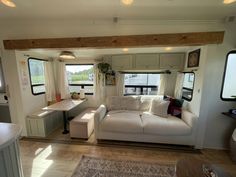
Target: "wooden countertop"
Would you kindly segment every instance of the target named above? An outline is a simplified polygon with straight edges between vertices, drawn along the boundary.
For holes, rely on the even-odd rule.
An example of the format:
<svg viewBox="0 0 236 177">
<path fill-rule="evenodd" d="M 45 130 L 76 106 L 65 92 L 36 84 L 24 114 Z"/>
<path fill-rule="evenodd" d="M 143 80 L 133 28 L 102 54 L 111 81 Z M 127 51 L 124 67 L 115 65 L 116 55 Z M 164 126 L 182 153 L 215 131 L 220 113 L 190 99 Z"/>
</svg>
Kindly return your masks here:
<svg viewBox="0 0 236 177">
<path fill-rule="evenodd" d="M 17 140 L 20 135 L 22 130 L 21 126 L 15 124 L 5 123 L 0 123 L 0 149 L 2 149 L 9 145 L 15 141 Z"/>
</svg>

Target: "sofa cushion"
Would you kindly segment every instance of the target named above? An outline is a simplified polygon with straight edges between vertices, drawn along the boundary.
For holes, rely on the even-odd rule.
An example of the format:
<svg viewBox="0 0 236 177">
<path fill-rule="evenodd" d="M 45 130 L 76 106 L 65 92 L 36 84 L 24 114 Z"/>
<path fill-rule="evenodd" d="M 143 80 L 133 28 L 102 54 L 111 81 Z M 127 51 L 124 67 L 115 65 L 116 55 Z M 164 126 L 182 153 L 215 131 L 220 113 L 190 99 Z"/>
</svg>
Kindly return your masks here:
<svg viewBox="0 0 236 177">
<path fill-rule="evenodd" d="M 140 108 L 140 96 L 123 96 L 125 97 L 121 97 L 121 109 L 124 110 L 133 110 L 138 111 Z"/>
<path fill-rule="evenodd" d="M 162 100 L 163 98 L 163 96 L 159 95 L 155 96 L 151 95 L 144 95 L 146 96 L 141 96 L 141 101 L 140 110 L 143 111 L 149 111 L 151 103 L 153 99 L 157 99 Z"/>
<path fill-rule="evenodd" d="M 181 135 L 187 135 L 191 134 L 191 132 L 192 128 L 183 121 L 183 120 L 173 116 L 168 116 L 168 118 L 164 118 L 150 114 L 149 112 L 146 112 L 142 114 L 142 119 L 144 131 L 144 133 L 150 134 L 163 135 L 174 135 L 172 136 Z"/>
<path fill-rule="evenodd" d="M 140 108 L 140 96 L 111 96 L 113 97 L 109 97 L 107 101 L 107 106 L 109 111 L 114 110 L 133 110 L 138 111 Z"/>
<path fill-rule="evenodd" d="M 107 100 L 107 104 L 108 110 L 121 110 L 121 97 L 117 96 L 111 96 L 113 97 L 109 97 Z"/>
<path fill-rule="evenodd" d="M 103 131 L 119 132 L 126 133 L 143 133 L 142 121 L 141 120 L 139 111 L 109 111 L 105 117 L 102 121 L 100 127 Z"/>
<path fill-rule="evenodd" d="M 155 115 L 162 117 L 168 117 L 168 112 L 167 114 L 168 107 L 170 103 L 170 101 L 166 101 L 157 99 L 153 99 L 150 107 L 150 111 L 149 112 Z"/>
</svg>

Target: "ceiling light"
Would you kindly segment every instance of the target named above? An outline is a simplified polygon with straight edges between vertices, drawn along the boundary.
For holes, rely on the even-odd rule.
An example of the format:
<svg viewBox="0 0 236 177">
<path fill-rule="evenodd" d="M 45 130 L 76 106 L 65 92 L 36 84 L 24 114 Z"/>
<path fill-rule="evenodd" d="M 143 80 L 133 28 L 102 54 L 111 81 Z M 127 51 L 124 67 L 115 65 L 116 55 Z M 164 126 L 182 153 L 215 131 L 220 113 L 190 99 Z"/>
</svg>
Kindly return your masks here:
<svg viewBox="0 0 236 177">
<path fill-rule="evenodd" d="M 128 52 L 130 50 L 128 48 L 124 48 L 122 49 L 124 52 Z"/>
<path fill-rule="evenodd" d="M 236 0 L 224 0 L 223 3 L 226 4 L 230 4 L 234 2 L 236 2 Z"/>
<path fill-rule="evenodd" d="M 15 3 L 10 0 L 1 0 L 2 3 L 9 7 L 16 7 Z"/>
<path fill-rule="evenodd" d="M 131 5 L 133 2 L 133 0 L 121 0 L 121 2 L 125 5 Z"/>
<path fill-rule="evenodd" d="M 172 50 L 172 47 L 166 47 L 165 50 L 168 51 Z"/>
<path fill-rule="evenodd" d="M 59 56 L 59 58 L 64 59 L 75 59 L 76 57 L 73 52 L 67 51 L 62 51 Z"/>
</svg>

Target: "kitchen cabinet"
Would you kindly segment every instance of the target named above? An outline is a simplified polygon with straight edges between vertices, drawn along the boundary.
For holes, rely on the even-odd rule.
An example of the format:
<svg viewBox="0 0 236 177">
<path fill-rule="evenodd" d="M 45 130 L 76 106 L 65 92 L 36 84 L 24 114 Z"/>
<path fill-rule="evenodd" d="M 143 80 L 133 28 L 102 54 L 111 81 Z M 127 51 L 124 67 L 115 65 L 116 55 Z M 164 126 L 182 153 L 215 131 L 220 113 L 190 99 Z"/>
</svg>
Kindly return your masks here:
<svg viewBox="0 0 236 177">
<path fill-rule="evenodd" d="M 159 58 L 159 54 L 136 54 L 134 60 L 134 69 L 141 70 L 158 69 L 159 69 L 159 62 L 160 62 Z"/>
<path fill-rule="evenodd" d="M 133 57 L 133 55 L 115 55 L 111 57 L 112 63 L 112 69 L 117 71 L 122 70 L 120 71 L 124 70 L 128 70 L 132 69 Z"/>
<path fill-rule="evenodd" d="M 160 54 L 160 69 L 183 69 L 184 67 L 184 60 L 185 62 L 184 57 L 186 56 L 182 53 L 173 53 L 169 54 Z"/>
</svg>

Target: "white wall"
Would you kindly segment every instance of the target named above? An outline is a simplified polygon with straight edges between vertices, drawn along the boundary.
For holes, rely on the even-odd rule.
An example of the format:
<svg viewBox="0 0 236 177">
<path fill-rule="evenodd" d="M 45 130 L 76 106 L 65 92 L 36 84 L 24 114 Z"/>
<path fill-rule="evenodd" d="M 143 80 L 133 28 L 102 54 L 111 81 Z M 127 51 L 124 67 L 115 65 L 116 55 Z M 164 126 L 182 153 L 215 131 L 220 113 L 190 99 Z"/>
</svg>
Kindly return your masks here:
<svg viewBox="0 0 236 177">
<path fill-rule="evenodd" d="M 225 57 L 226 53 L 232 48 L 236 48 L 236 37 L 234 31 L 236 31 L 236 27 L 214 22 L 168 22 L 164 23 L 139 21 L 140 22 L 133 22 L 113 24 L 108 22 L 97 22 L 89 23 L 71 20 L 71 21 L 62 21 L 16 21 L 0 22 L 1 29 L 0 34 L 0 39 L 42 38 L 65 37 L 119 35 L 146 34 L 189 32 L 210 31 L 215 31 L 226 30 L 226 38 L 223 45 L 215 45 L 206 47 L 205 51 L 206 61 L 205 69 L 203 68 L 204 72 L 199 71 L 199 83 L 195 90 L 201 89 L 201 82 L 203 87 L 199 94 L 192 103 L 192 108 L 195 113 L 199 112 L 199 119 L 201 119 L 199 127 L 201 128 L 198 138 L 199 147 L 223 148 L 227 147 L 223 141 L 228 139 L 229 132 L 231 131 L 233 123 L 231 119 L 220 114 L 222 111 L 226 111 L 236 104 L 221 101 L 219 97 Z M 10 102 L 11 114 L 15 122 L 23 121 L 22 104 L 23 97 L 22 99 L 21 92 L 19 96 L 20 85 L 18 75 L 16 57 L 14 53 L 15 52 L 3 50 L 3 56 L 6 80 L 10 87 L 11 98 Z M 113 94 L 114 90 L 109 93 Z M 17 29 L 15 30 L 8 30 L 10 29 Z M 200 102 L 201 100 L 201 104 L 196 104 Z"/>
<path fill-rule="evenodd" d="M 231 50 L 236 46 L 235 36 L 234 31 L 228 30 L 225 36 L 224 43 L 220 45 L 210 45 L 201 47 L 201 52 L 200 63 L 199 67 L 195 73 L 195 77 L 196 77 L 194 90 L 193 99 L 188 105 L 190 110 L 199 116 L 199 123 L 197 140 L 199 148 L 212 148 L 223 149 L 228 147 L 230 137 L 232 133 L 234 127 L 234 120 L 221 114 L 225 112 L 232 108 L 236 106 L 234 102 L 226 102 L 221 100 L 220 97 L 224 67 L 227 53 Z M 185 70 L 187 71 L 191 70 L 186 67 Z"/>
<path fill-rule="evenodd" d="M 197 47 L 194 49 L 187 52 L 190 52 L 194 50 L 196 50 L 200 48 L 201 50 L 200 54 L 200 58 L 199 67 L 193 68 L 187 68 L 188 58 L 188 53 L 186 56 L 185 68 L 184 71 L 188 72 L 192 72 L 192 70 L 195 74 L 195 80 L 194 84 L 193 97 L 191 101 L 189 101 L 191 102 L 185 101 L 188 102 L 188 109 L 192 112 L 198 116 L 199 116 L 200 112 L 200 105 L 202 96 L 202 92 L 204 75 L 204 70 L 206 66 L 206 62 L 207 50 L 208 49 L 207 46 L 203 46 L 201 47 Z"/>
<path fill-rule="evenodd" d="M 205 120 L 205 134 L 203 135 L 205 138 L 202 143 L 204 147 L 211 148 L 227 148 L 229 141 L 230 137 L 232 134 L 233 128 L 235 128 L 235 123 L 233 119 L 229 117 L 222 115 L 222 112 L 225 112 L 234 107 L 235 107 L 235 102 L 227 102 L 220 100 L 220 95 L 224 68 L 227 52 L 233 48 L 234 44 L 232 45 L 226 41 L 230 40 L 230 36 L 226 34 L 225 41 L 223 45 L 217 45 L 219 46 L 213 45 L 208 47 L 208 52 L 207 57 L 206 68 L 204 77 L 203 97 L 201 104 L 200 116 Z"/>
<path fill-rule="evenodd" d="M 29 74 L 27 61 L 29 56 L 25 56 L 24 53 L 20 52 L 10 51 L 5 51 L 4 54 L 4 65 L 6 81 L 6 85 L 8 85 L 10 93 L 9 102 L 10 109 L 11 113 L 12 122 L 16 123 L 20 123 L 23 127 L 23 131 L 22 135 L 24 136 L 27 135 L 26 128 L 26 116 L 37 110 L 38 110 L 43 107 L 46 106 L 45 95 L 38 95 L 36 96 L 32 95 L 30 84 Z M 26 69 L 25 74 L 26 72 L 27 76 L 28 84 L 23 86 L 22 81 L 22 69 Z M 25 62 L 26 66 L 25 68 L 22 68 L 20 63 L 23 62 L 21 61 Z M 32 54 L 31 53 L 31 57 L 41 58 L 42 57 Z"/>
</svg>

